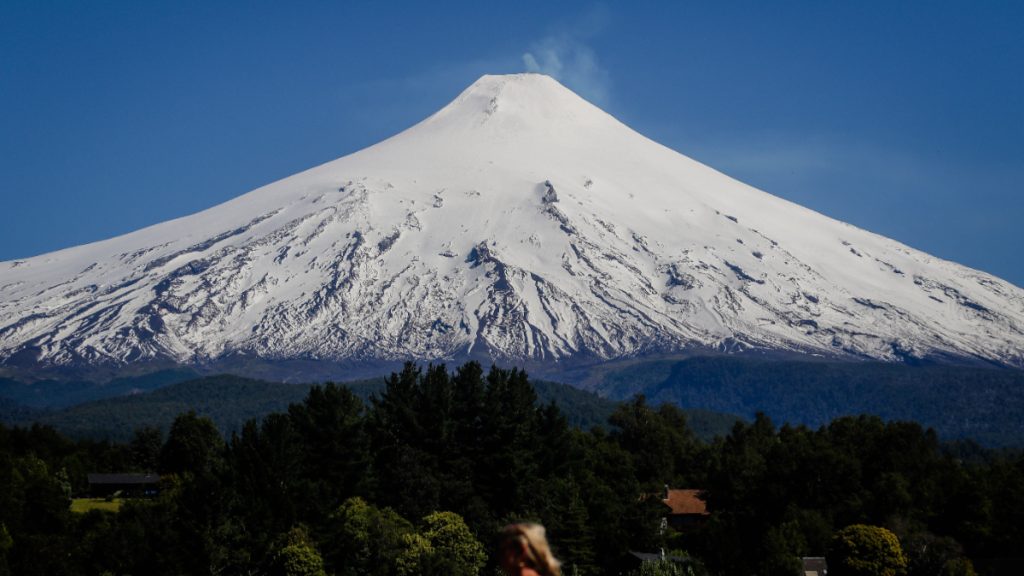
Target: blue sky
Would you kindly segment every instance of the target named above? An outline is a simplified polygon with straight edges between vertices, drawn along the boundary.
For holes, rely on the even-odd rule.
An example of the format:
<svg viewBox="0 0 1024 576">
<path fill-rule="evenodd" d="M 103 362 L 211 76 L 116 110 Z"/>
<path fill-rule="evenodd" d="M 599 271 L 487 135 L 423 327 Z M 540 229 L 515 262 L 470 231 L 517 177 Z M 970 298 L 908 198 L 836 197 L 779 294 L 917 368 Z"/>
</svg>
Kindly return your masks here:
<svg viewBox="0 0 1024 576">
<path fill-rule="evenodd" d="M 0 164 L 3 224 L 0 228 L 0 260 L 16 259 L 112 236 L 204 209 L 264 184 L 370 145 L 407 127 L 441 107 L 483 73 L 546 71 L 645 135 L 764 190 L 942 257 L 984 270 L 1024 287 L 1024 46 L 1024 2 L 797 2 L 432 2 L 62 2 L 3 0 L 0 4 Z"/>
</svg>

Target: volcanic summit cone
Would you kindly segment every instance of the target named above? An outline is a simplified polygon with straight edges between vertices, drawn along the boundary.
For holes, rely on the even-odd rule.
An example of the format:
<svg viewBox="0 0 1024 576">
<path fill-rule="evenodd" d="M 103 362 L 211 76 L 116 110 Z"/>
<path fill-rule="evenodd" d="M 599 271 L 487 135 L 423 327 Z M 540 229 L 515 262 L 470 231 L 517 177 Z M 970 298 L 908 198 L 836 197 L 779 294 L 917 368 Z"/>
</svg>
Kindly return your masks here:
<svg viewBox="0 0 1024 576">
<path fill-rule="evenodd" d="M 112 239 L 0 265 L 0 360 L 52 364 L 116 364 L 151 359 L 201 363 L 237 353 L 276 359 L 381 360 L 450 359 L 474 355 L 523 360 L 620 357 L 697 348 L 755 348 L 883 359 L 946 356 L 1024 366 L 1024 291 L 996 277 L 937 258 L 759 191 L 643 137 L 545 75 L 484 76 L 443 109 L 415 126 L 377 145 L 258 189 L 208 210 Z"/>
</svg>

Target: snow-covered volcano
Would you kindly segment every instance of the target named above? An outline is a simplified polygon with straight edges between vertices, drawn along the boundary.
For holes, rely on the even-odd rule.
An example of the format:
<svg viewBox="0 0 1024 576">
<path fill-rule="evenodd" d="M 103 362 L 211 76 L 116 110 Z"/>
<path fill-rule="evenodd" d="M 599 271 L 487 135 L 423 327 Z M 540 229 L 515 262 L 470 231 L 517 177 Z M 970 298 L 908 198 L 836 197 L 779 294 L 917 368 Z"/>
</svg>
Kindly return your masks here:
<svg viewBox="0 0 1024 576">
<path fill-rule="evenodd" d="M 1024 366 L 1024 290 L 993 276 L 939 259 L 754 189 L 643 137 L 545 75 L 482 77 L 442 110 L 407 131 L 369 148 L 258 189 L 203 212 L 112 239 L 0 265 L 0 360 L 56 364 L 119 363 L 150 359 L 200 363 L 239 353 L 275 359 L 378 360 L 459 358 L 471 354 L 514 360 L 551 360 L 580 356 L 610 358 L 704 347 L 774 349 L 886 359 L 935 356 L 979 358 Z"/>
</svg>

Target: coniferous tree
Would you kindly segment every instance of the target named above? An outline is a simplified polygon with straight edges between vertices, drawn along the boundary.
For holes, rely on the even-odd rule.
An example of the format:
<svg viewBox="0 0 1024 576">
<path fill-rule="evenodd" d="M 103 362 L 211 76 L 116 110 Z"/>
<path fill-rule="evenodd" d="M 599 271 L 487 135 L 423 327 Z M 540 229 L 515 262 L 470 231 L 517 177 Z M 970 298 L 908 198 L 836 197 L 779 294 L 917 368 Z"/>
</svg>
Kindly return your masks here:
<svg viewBox="0 0 1024 576">
<path fill-rule="evenodd" d="M 535 478 L 538 472 L 536 457 L 538 447 L 535 441 L 537 424 L 536 393 L 529 384 L 525 373 L 517 369 L 507 370 L 492 367 L 487 376 L 487 386 L 484 399 L 483 420 L 484 424 L 481 441 L 480 481 L 482 490 L 496 516 L 501 517 L 524 512 L 529 496 L 528 492 L 530 479 Z"/>
<path fill-rule="evenodd" d="M 178 474 L 187 472 L 195 474 L 211 472 L 219 458 L 223 442 L 213 422 L 208 418 L 198 416 L 193 410 L 177 417 L 172 424 L 167 440 L 160 452 L 160 473 Z"/>
<path fill-rule="evenodd" d="M 393 373 L 386 381 L 385 391 L 379 396 L 372 398 L 369 427 L 377 480 L 377 499 L 383 505 L 392 507 L 406 517 L 420 517 L 439 508 L 442 487 L 436 471 L 436 460 L 424 449 L 426 434 L 423 422 L 431 416 L 420 413 L 422 372 L 414 363 L 407 363 L 400 373 Z"/>
<path fill-rule="evenodd" d="M 364 403 L 347 387 L 328 383 L 323 386 L 313 386 L 304 401 L 290 406 L 288 412 L 291 423 L 300 439 L 295 448 L 301 459 L 299 470 L 308 479 L 309 501 L 322 518 L 348 497 L 368 494 L 372 488 L 373 482 L 369 442 L 365 422 Z"/>
<path fill-rule="evenodd" d="M 135 430 L 129 446 L 132 467 L 136 470 L 147 472 L 157 471 L 160 463 L 160 454 L 163 444 L 163 434 L 157 427 L 145 426 Z"/>
</svg>

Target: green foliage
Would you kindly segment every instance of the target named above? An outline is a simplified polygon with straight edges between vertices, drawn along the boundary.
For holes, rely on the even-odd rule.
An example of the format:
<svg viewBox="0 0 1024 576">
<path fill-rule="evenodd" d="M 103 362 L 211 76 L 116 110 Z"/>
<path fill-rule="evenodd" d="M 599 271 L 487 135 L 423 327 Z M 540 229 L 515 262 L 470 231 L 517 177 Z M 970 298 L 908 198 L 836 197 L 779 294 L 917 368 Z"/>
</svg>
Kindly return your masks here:
<svg viewBox="0 0 1024 576">
<path fill-rule="evenodd" d="M 578 482 L 573 477 L 562 479 L 555 479 L 547 485 L 544 497 L 549 499 L 554 505 L 552 509 L 554 519 L 548 527 L 548 535 L 558 543 L 558 552 L 565 573 L 586 576 L 599 573 L 596 563 L 595 536 L 591 525 L 590 516 Z"/>
<path fill-rule="evenodd" d="M 908 521 L 901 519 L 894 519 L 891 526 L 894 532 L 898 536 L 907 559 L 908 569 L 908 576 L 930 576 L 942 573 L 945 566 L 956 567 L 962 567 L 960 560 L 967 560 L 963 556 L 963 548 L 956 540 L 948 536 L 939 536 L 925 529 L 921 523 Z"/>
<path fill-rule="evenodd" d="M 13 545 L 13 541 L 5 524 L 0 523 L 0 576 L 8 576 L 10 571 L 7 559 L 8 552 Z"/>
<path fill-rule="evenodd" d="M 0 421 L 29 426 L 34 422 L 51 426 L 65 434 L 77 438 L 130 442 L 136 430 L 151 426 L 166 433 L 176 416 L 191 410 L 211 419 L 225 438 L 240 430 L 246 421 L 273 413 L 286 411 L 291 404 L 302 402 L 312 385 L 269 382 L 227 375 L 219 375 L 170 383 L 142 394 L 122 392 L 114 396 L 45 411 L 4 411 L 0 400 Z M 363 399 L 383 387 L 383 378 L 350 382 L 346 386 Z M 101 389 L 108 393 L 114 392 L 105 386 Z"/>
<path fill-rule="evenodd" d="M 305 527 L 295 527 L 287 534 L 282 545 L 274 555 L 271 573 L 274 576 L 326 576 L 322 558 L 311 541 Z"/>
<path fill-rule="evenodd" d="M 482 546 L 459 515 L 452 512 L 435 512 L 424 517 L 418 530 L 391 509 L 378 509 L 360 498 L 352 498 L 345 501 L 331 517 L 325 548 L 330 551 L 327 564 L 339 575 L 429 575 L 433 574 L 476 575 L 486 562 L 486 555 Z"/>
<path fill-rule="evenodd" d="M 339 576 L 384 576 L 393 572 L 393 564 L 403 553 L 408 544 L 406 537 L 414 533 L 413 525 L 389 508 L 377 509 L 358 496 L 345 501 L 331 516 L 328 522 L 324 547 L 327 563 Z"/>
<path fill-rule="evenodd" d="M 305 395 L 286 409 L 241 424 L 225 444 L 210 419 L 195 413 L 178 414 L 162 443 L 157 428 L 141 429 L 125 444 L 69 439 L 46 427 L 0 429 L 0 522 L 9 536 L 1 539 L 0 574 L 230 574 L 319 571 L 340 576 L 490 572 L 481 542 L 490 550 L 496 528 L 526 517 L 542 523 L 567 575 L 623 574 L 633 566 L 629 551 L 684 550 L 701 562 L 682 564 L 685 573 L 744 574 L 792 574 L 798 556 L 824 556 L 835 528 L 855 524 L 884 525 L 898 534 L 906 554 L 907 576 L 971 573 L 969 560 L 1013 556 L 1024 541 L 1024 455 L 963 445 L 946 453 L 933 432 L 911 423 L 887 422 L 875 417 L 839 418 L 818 429 L 776 425 L 765 414 L 734 425 L 710 444 L 692 432 L 692 414 L 637 397 L 613 410 L 608 426 L 574 429 L 562 409 L 535 391 L 525 373 L 467 363 L 451 373 L 442 366 L 407 366 L 381 384 L 369 402 L 347 386 L 300 387 Z M 157 499 L 125 500 L 118 515 L 93 510 L 71 515 L 67 495 L 85 491 L 85 473 L 143 469 L 155 459 L 166 470 Z M 704 523 L 680 533 L 658 529 L 666 508 L 658 496 L 665 486 L 702 489 L 711 513 Z M 405 519 L 422 519 L 418 528 Z"/>
<path fill-rule="evenodd" d="M 898 539 L 892 532 L 882 527 L 859 524 L 855 524 L 838 531 L 833 537 L 828 554 L 829 571 L 836 576 L 898 576 L 906 573 L 907 563 Z"/>
<path fill-rule="evenodd" d="M 609 418 L 616 408 L 618 403 L 588 391 L 564 384 L 540 380 L 531 380 L 539 401 L 543 405 L 552 404 L 557 406 L 566 419 L 570 426 L 584 430 L 589 430 L 597 426 L 605 426 Z"/>
<path fill-rule="evenodd" d="M 801 565 L 800 558 L 808 554 L 808 546 L 798 523 L 791 521 L 768 529 L 763 538 L 762 542 L 763 548 L 761 565 L 764 573 L 769 575 L 790 576 L 800 572 Z"/>
<path fill-rule="evenodd" d="M 76 498 L 72 500 L 70 510 L 74 513 L 83 514 L 93 510 L 98 510 L 108 512 L 118 512 L 123 504 L 125 500 L 113 498 Z"/>
<path fill-rule="evenodd" d="M 29 388 L 36 391 L 46 389 L 48 394 L 57 394 L 52 382 L 7 389 L 0 385 L 0 421 L 18 425 L 45 424 L 75 438 L 104 439 L 133 442 L 133 467 L 140 470 L 155 470 L 156 466 L 146 467 L 143 454 L 134 454 L 136 435 L 143 430 L 167 431 L 176 416 L 190 410 L 211 418 L 224 438 L 240 430 L 246 421 L 286 410 L 292 405 L 303 402 L 311 390 L 312 385 L 269 382 L 227 375 L 190 379 L 185 377 L 189 372 L 156 373 L 142 385 L 139 380 L 124 380 L 138 385 L 126 391 L 84 382 L 79 386 L 93 388 L 111 397 L 97 397 L 87 402 L 77 403 L 79 395 L 73 395 L 59 407 L 43 410 L 28 407 L 2 396 L 7 392 Z M 607 424 L 608 418 L 617 406 L 616 402 L 566 384 L 534 380 L 533 385 L 540 403 L 557 405 L 571 426 L 586 430 Z M 685 409 L 691 427 L 699 439 L 710 440 L 717 435 L 726 435 L 737 417 L 699 409 Z M 385 382 L 383 378 L 346 382 L 344 387 L 364 401 L 384 390 Z M 140 388 L 148 391 L 141 394 L 136 393 Z"/>
<path fill-rule="evenodd" d="M 940 572 L 938 572 L 939 576 L 976 576 L 976 572 L 973 565 L 969 559 L 962 557 L 948 559 L 943 565 Z"/>
<path fill-rule="evenodd" d="M 7 560 L 8 551 L 13 547 L 13 540 L 7 528 L 6 524 L 0 522 L 0 576 L 6 576 L 10 574 L 9 567 Z"/>
<path fill-rule="evenodd" d="M 164 443 L 162 433 L 159 428 L 147 425 L 135 430 L 129 445 L 132 469 L 142 472 L 153 472 L 159 467 L 161 449 Z"/>
<path fill-rule="evenodd" d="M 282 576 L 325 576 L 326 574 L 323 568 L 323 562 L 320 556 L 312 546 L 299 544 L 291 544 L 278 551 L 275 560 L 275 574 Z"/>
<path fill-rule="evenodd" d="M 648 488 L 655 489 L 666 484 L 687 485 L 691 482 L 685 475 L 694 468 L 693 461 L 699 451 L 697 441 L 688 427 L 686 415 L 677 407 L 665 403 L 656 409 L 648 406 L 644 397 L 640 395 L 621 405 L 609 418 L 609 423 L 615 427 L 613 436 L 624 449 L 632 455 L 638 477 L 653 479 L 653 484 Z"/>
<path fill-rule="evenodd" d="M 349 495 L 364 493 L 372 478 L 367 472 L 370 464 L 369 441 L 365 429 L 364 403 L 350 388 L 329 383 L 323 386 L 313 386 L 303 402 L 290 405 L 287 416 L 298 437 L 293 445 L 301 456 L 302 475 L 318 480 L 307 487 L 315 492 L 307 495 L 311 506 L 328 512 Z"/>
<path fill-rule="evenodd" d="M 414 573 L 425 575 L 430 574 L 460 576 L 476 576 L 485 563 L 487 557 L 482 544 L 475 538 L 461 516 L 453 512 L 434 512 L 423 518 L 420 533 L 425 541 L 430 545 L 426 548 L 420 547 L 419 560 L 420 570 Z"/>
<path fill-rule="evenodd" d="M 395 559 L 395 573 L 399 576 L 414 576 L 425 574 L 433 568 L 431 562 L 437 557 L 429 540 L 419 533 L 409 533 L 402 536 L 403 549 Z"/>
<path fill-rule="evenodd" d="M 705 573 L 702 568 L 691 563 L 684 563 L 667 560 L 658 560 L 660 561 L 646 562 L 642 563 L 639 567 L 626 573 L 626 576 L 699 576 Z"/>
<path fill-rule="evenodd" d="M 171 426 L 167 441 L 160 452 L 160 472 L 172 474 L 179 473 L 202 473 L 210 470 L 218 456 L 223 442 L 213 422 L 208 418 L 199 416 L 193 411 L 177 416 Z"/>
<path fill-rule="evenodd" d="M 94 374 L 95 380 L 78 379 L 56 371 L 35 372 L 29 369 L 17 370 L 16 374 L 25 382 L 0 376 L 0 397 L 9 398 L 24 407 L 55 409 L 95 401 L 104 398 L 136 394 L 140 391 L 150 391 L 196 378 L 198 373 L 188 368 L 152 371 L 146 374 L 121 376 L 108 379 L 102 374 Z"/>
<path fill-rule="evenodd" d="M 893 420 L 911 420 L 940 431 L 947 438 L 971 438 L 988 446 L 1024 447 L 1024 423 L 1018 415 L 1024 402 L 1024 371 L 963 366 L 933 365 L 914 366 L 892 363 L 866 362 L 813 362 L 737 356 L 694 357 L 677 361 L 630 362 L 625 368 L 601 367 L 601 373 L 591 377 L 593 389 L 610 398 L 623 399 L 644 393 L 652 403 L 667 403 L 717 412 L 745 415 L 763 411 L 776 421 L 799 423 L 815 427 L 849 414 L 871 414 Z"/>
</svg>

